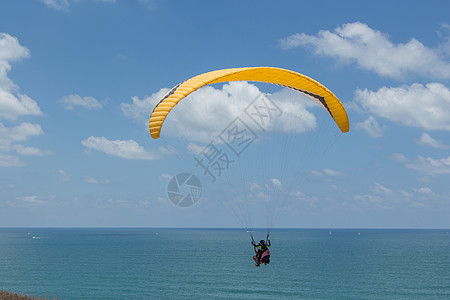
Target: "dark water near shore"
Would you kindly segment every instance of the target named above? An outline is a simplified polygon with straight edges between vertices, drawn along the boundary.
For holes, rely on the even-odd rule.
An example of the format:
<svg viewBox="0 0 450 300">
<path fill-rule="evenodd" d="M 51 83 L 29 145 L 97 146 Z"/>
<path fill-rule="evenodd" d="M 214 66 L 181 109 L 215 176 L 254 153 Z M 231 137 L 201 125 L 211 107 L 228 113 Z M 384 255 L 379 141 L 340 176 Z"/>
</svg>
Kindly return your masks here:
<svg viewBox="0 0 450 300">
<path fill-rule="evenodd" d="M 331 231 L 323 229 L 281 229 L 272 231 L 271 265 L 255 268 L 252 258 L 253 253 L 248 233 L 238 229 L 70 229 L 39 228 L 35 229 L 11 228 L 0 228 L 0 289 L 13 292 L 66 299 L 243 299 L 450 299 L 450 230 L 380 230 L 336 229 Z M 257 240 L 265 237 L 265 232 L 259 230 L 253 234 Z"/>
</svg>

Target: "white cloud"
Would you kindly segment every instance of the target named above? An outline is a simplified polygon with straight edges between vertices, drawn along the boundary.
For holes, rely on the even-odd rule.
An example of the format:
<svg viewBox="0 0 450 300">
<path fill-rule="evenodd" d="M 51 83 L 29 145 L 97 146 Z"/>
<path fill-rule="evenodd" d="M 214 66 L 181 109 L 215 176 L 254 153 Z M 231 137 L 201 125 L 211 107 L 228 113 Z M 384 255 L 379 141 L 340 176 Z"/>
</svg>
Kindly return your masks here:
<svg viewBox="0 0 450 300">
<path fill-rule="evenodd" d="M 363 122 L 360 122 L 355 125 L 355 129 L 364 131 L 368 133 L 371 137 L 378 138 L 383 137 L 384 133 L 383 130 L 373 116 L 369 116 L 367 120 Z"/>
<path fill-rule="evenodd" d="M 19 154 L 29 156 L 47 156 L 53 154 L 51 151 L 47 150 L 43 150 L 33 147 L 29 147 L 18 144 L 14 145 L 13 146 L 13 147 Z"/>
<path fill-rule="evenodd" d="M 410 203 L 414 195 L 403 190 L 395 191 L 382 185 L 379 183 L 375 183 L 370 189 L 370 193 L 364 194 L 358 194 L 354 196 L 354 200 L 363 203 L 369 204 L 384 210 L 393 208 L 400 203 Z"/>
<path fill-rule="evenodd" d="M 37 205 L 46 204 L 49 202 L 40 199 L 40 197 L 34 195 L 32 196 L 20 196 L 15 198 L 17 199 L 13 200 L 6 200 L 5 204 L 11 207 L 23 207 L 31 205 Z"/>
<path fill-rule="evenodd" d="M 328 168 L 325 168 L 323 171 L 325 175 L 330 176 L 339 176 L 344 175 L 344 174 L 338 171 L 333 170 Z"/>
<path fill-rule="evenodd" d="M 23 116 L 36 115 L 43 115 L 36 101 L 24 94 L 17 93 L 18 88 L 7 75 L 11 68 L 11 62 L 18 61 L 29 57 L 31 52 L 25 47 L 21 46 L 17 38 L 5 33 L 0 33 L 0 117 L 10 121 L 14 121 Z M 13 148 L 13 143 L 26 141 L 30 137 L 44 134 L 39 124 L 25 122 L 11 127 L 7 127 L 0 122 L 0 167 L 5 167 L 22 166 L 25 164 L 17 157 L 7 153 L 15 149 L 19 154 L 26 155 L 43 155 L 46 151 L 41 151 L 36 148 L 23 146 L 16 144 Z"/>
<path fill-rule="evenodd" d="M 415 83 L 410 86 L 406 86 L 395 88 L 389 88 L 385 87 L 381 88 L 378 91 L 360 90 L 355 91 L 355 104 L 360 106 L 362 110 L 396 123 L 406 126 L 421 128 L 428 130 L 450 130 L 450 89 L 439 83 L 432 83 L 425 85 Z"/>
<path fill-rule="evenodd" d="M 437 32 L 439 37 L 443 38 L 445 41 L 444 43 L 440 45 L 438 49 L 445 55 L 450 56 L 450 25 L 447 23 L 443 23 L 440 28 Z"/>
<path fill-rule="evenodd" d="M 43 3 L 49 7 L 53 9 L 59 10 L 66 11 L 68 10 L 69 4 L 68 0 L 39 0 Z"/>
<path fill-rule="evenodd" d="M 84 179 L 85 182 L 93 184 L 110 184 L 109 180 L 99 180 L 91 176 L 86 175 Z"/>
<path fill-rule="evenodd" d="M 0 167 L 15 167 L 22 166 L 25 164 L 17 157 L 6 154 L 0 152 Z"/>
<path fill-rule="evenodd" d="M 435 159 L 428 157 L 424 157 L 419 155 L 416 159 L 412 160 L 409 159 L 402 154 L 397 153 L 397 154 L 392 155 L 392 159 L 397 161 L 403 164 L 407 168 L 415 170 L 424 174 L 428 176 L 432 176 L 450 174 L 450 156 L 446 158 L 439 159 Z"/>
<path fill-rule="evenodd" d="M 301 192 L 301 191 L 297 191 L 292 194 L 293 198 L 299 201 L 304 202 L 310 206 L 310 207 L 314 207 L 316 206 L 318 202 L 318 198 L 314 196 L 308 196 Z"/>
<path fill-rule="evenodd" d="M 18 61 L 24 58 L 29 58 L 30 54 L 29 50 L 25 47 L 21 46 L 17 38 L 10 35 L 6 33 L 0 33 L 0 63 L 3 67 L 10 61 Z M 9 71 L 9 67 L 6 67 Z"/>
<path fill-rule="evenodd" d="M 317 170 L 312 170 L 310 173 L 311 175 L 316 176 L 340 176 L 344 175 L 344 174 L 338 171 L 337 171 L 327 168 L 324 169 L 319 171 Z"/>
<path fill-rule="evenodd" d="M 37 196 L 25 196 L 21 197 L 18 197 L 17 200 L 30 204 L 44 204 L 48 202 L 41 200 L 39 200 Z"/>
<path fill-rule="evenodd" d="M 162 174 L 157 178 L 161 181 L 166 181 L 166 182 L 170 181 L 173 177 L 172 175 L 166 174 Z"/>
<path fill-rule="evenodd" d="M 423 194 L 431 194 L 433 193 L 431 189 L 432 188 L 426 187 L 421 187 L 421 188 L 414 190 L 418 193 Z"/>
<path fill-rule="evenodd" d="M 136 159 L 151 160 L 160 158 L 159 154 L 150 152 L 146 150 L 135 141 L 130 139 L 131 140 L 110 140 L 104 137 L 94 137 L 92 136 L 87 139 L 81 141 L 82 145 L 88 148 L 102 152 L 111 155 L 123 158 L 130 159 Z"/>
<path fill-rule="evenodd" d="M 450 146 L 443 143 L 442 141 L 433 139 L 431 136 L 426 133 L 423 133 L 419 139 L 415 142 L 420 145 L 430 146 L 434 148 L 441 149 L 449 149 L 450 147 Z"/>
<path fill-rule="evenodd" d="M 26 147 L 19 144 L 13 144 L 16 142 L 20 142 L 27 141 L 30 137 L 42 135 L 44 134 L 40 125 L 26 122 L 20 124 L 13 127 L 9 128 L 0 123 L 0 166 L 4 167 L 23 166 L 24 164 L 20 159 L 7 153 L 11 151 L 16 150 L 19 154 L 26 155 L 32 155 L 33 151 L 35 155 L 44 155 L 51 154 L 47 151 L 42 151 L 36 148 L 30 147 Z"/>
<path fill-rule="evenodd" d="M 148 122 L 148 119 L 155 106 L 167 93 L 170 89 L 164 88 L 157 92 L 141 100 L 137 97 L 132 97 L 132 103 L 121 103 L 120 106 L 123 113 L 127 116 L 135 119 L 139 121 Z"/>
<path fill-rule="evenodd" d="M 402 163 L 406 162 L 407 161 L 409 160 L 402 154 L 400 153 L 396 153 L 392 155 L 391 158 L 392 159 L 395 161 Z"/>
<path fill-rule="evenodd" d="M 252 182 L 248 182 L 247 184 L 250 191 L 260 190 L 262 189 L 261 186 L 256 183 Z"/>
<path fill-rule="evenodd" d="M 270 181 L 273 185 L 277 187 L 281 187 L 282 185 L 281 181 L 276 178 L 272 178 L 271 180 L 270 178 Z"/>
<path fill-rule="evenodd" d="M 64 182 L 68 182 L 72 181 L 72 175 L 65 172 L 65 171 L 61 169 L 57 171 L 57 176 L 60 180 Z"/>
<path fill-rule="evenodd" d="M 69 9 L 70 3 L 77 2 L 81 1 L 79 0 L 70 0 L 72 1 L 66 0 L 41 0 L 39 1 L 43 3 L 49 8 L 61 11 L 69 11 Z M 93 0 L 97 2 L 110 3 L 116 3 L 116 0 Z"/>
<path fill-rule="evenodd" d="M 61 102 L 65 105 L 65 108 L 69 110 L 73 110 L 75 106 L 84 107 L 82 108 L 91 109 L 100 109 L 102 108 L 102 104 L 97 100 L 93 97 L 88 96 L 86 97 L 82 97 L 78 95 L 74 94 L 70 95 L 68 95 L 61 98 L 60 101 Z"/>
<path fill-rule="evenodd" d="M 27 122 L 25 122 L 16 126 L 9 128 L 0 123 L 0 150 L 8 150 L 12 142 L 26 141 L 29 137 L 43 135 L 44 133 L 40 125 Z"/>
<path fill-rule="evenodd" d="M 367 194 L 359 195 L 359 194 L 354 196 L 354 199 L 358 201 L 366 202 L 374 204 L 377 204 L 381 206 L 385 209 L 390 208 L 389 206 L 380 205 L 386 200 L 384 198 L 378 195 Z"/>
<path fill-rule="evenodd" d="M 36 101 L 35 101 L 26 95 L 20 94 L 15 95 L 8 91 L 0 89 L 0 117 L 13 121 L 21 116 L 32 115 L 42 115 L 42 113 Z"/>
<path fill-rule="evenodd" d="M 394 193 L 394 191 L 378 183 L 375 183 L 371 190 L 373 192 L 376 194 L 389 195 L 393 195 Z"/>
<path fill-rule="evenodd" d="M 359 204 L 365 203 L 381 209 L 392 209 L 396 207 L 403 208 L 406 206 L 417 209 L 434 209 L 441 204 L 448 201 L 448 194 L 438 194 L 433 192 L 431 188 L 427 187 L 414 188 L 410 191 L 406 191 L 401 189 L 395 190 L 384 186 L 376 182 L 370 189 L 370 192 L 366 194 L 356 194 L 353 199 L 361 203 Z"/>
<path fill-rule="evenodd" d="M 446 158 L 439 159 L 435 159 L 427 157 L 418 156 L 416 160 L 410 161 L 405 162 L 405 167 L 415 170 L 430 176 L 450 174 L 450 156 Z"/>
<path fill-rule="evenodd" d="M 247 82 L 229 82 L 221 88 L 215 88 L 211 86 L 203 87 L 184 99 L 170 112 L 162 129 L 162 136 L 181 136 L 191 141 L 208 143 L 217 136 L 238 116 L 242 119 L 244 123 L 256 131 L 261 130 L 255 123 L 244 111 L 252 101 L 261 101 L 261 99 L 269 99 L 282 111 L 281 116 L 272 116 L 266 119 L 265 130 L 269 132 L 302 132 L 311 130 L 316 127 L 316 118 L 306 107 L 319 107 L 316 103 L 300 93 L 285 89 L 265 97 L 261 97 L 262 93 L 255 85 Z M 155 106 L 169 89 L 162 89 L 156 93 L 141 100 L 133 96 L 131 104 L 121 103 L 121 109 L 125 115 L 148 123 L 148 118 Z"/>
<path fill-rule="evenodd" d="M 0 118 L 4 118 L 10 120 L 16 120 L 19 116 L 32 115 L 40 115 L 42 114 L 36 102 L 28 96 L 23 94 L 16 94 L 15 91 L 19 88 L 8 77 L 8 73 L 11 69 L 10 62 L 19 61 L 30 56 L 28 49 L 20 45 L 20 44 L 17 38 L 5 33 L 0 33 Z"/>
<path fill-rule="evenodd" d="M 159 153 L 162 155 L 167 156 L 171 156 L 176 154 L 177 153 L 175 148 L 169 145 L 167 145 L 164 147 L 162 146 L 158 148 Z"/>
<path fill-rule="evenodd" d="M 153 9 L 155 6 L 155 0 L 139 0 L 139 4 L 140 3 L 146 7 L 150 9 Z"/>
<path fill-rule="evenodd" d="M 205 149 L 206 145 L 200 145 L 193 143 L 188 143 L 187 148 L 188 151 L 193 154 L 197 154 L 195 155 L 202 153 Z"/>
<path fill-rule="evenodd" d="M 312 176 L 322 176 L 324 175 L 321 171 L 315 170 L 311 170 L 310 173 Z"/>
<path fill-rule="evenodd" d="M 355 63 L 362 68 L 370 70 L 375 72 L 379 75 L 394 78 L 401 78 L 412 73 L 435 78 L 442 78 L 446 79 L 450 78 L 450 64 L 446 58 L 442 56 L 441 51 L 427 47 L 414 38 L 405 43 L 394 44 L 387 35 L 379 31 L 374 30 L 367 25 L 359 22 L 345 24 L 337 27 L 333 32 L 326 30 L 319 31 L 316 36 L 308 35 L 304 33 L 298 33 L 280 40 L 280 45 L 282 49 L 288 49 L 303 46 L 312 46 L 316 54 L 332 57 L 346 63 Z"/>
</svg>

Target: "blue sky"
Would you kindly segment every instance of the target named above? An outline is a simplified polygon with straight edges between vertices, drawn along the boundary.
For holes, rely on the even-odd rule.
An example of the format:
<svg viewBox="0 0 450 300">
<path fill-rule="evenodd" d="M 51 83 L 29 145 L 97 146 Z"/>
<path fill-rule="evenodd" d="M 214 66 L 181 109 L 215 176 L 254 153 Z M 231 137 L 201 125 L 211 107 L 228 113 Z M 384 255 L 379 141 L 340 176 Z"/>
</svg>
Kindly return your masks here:
<svg viewBox="0 0 450 300">
<path fill-rule="evenodd" d="M 60 0 L 24 1 L 8 0 L 0 2 L 0 226 L 122 226 L 167 227 L 233 227 L 248 226 L 303 227 L 450 228 L 450 136 L 450 3 L 443 1 L 378 1 L 371 3 L 359 1 L 256 1 Z M 233 83 L 203 88 L 192 95 L 178 111 L 171 113 L 159 140 L 150 139 L 147 122 L 153 107 L 169 88 L 193 76 L 217 69 L 244 66 L 273 66 L 294 70 L 318 80 L 335 93 L 345 106 L 350 119 L 350 133 L 339 134 L 327 115 L 297 94 L 275 86 L 251 83 Z M 254 99 L 263 94 L 279 106 L 283 113 L 274 125 L 281 130 L 268 130 L 272 143 L 256 142 L 230 168 L 230 173 L 213 183 L 194 162 L 200 151 L 228 125 L 232 119 L 222 119 L 220 112 L 231 111 L 231 117 L 240 116 L 245 104 Z M 167 197 L 167 188 L 171 177 L 183 171 L 196 175 L 202 183 L 202 197 L 195 205 L 185 208 L 176 207 Z M 301 136 L 289 144 L 290 153 L 267 162 L 270 153 L 283 150 L 276 139 L 285 133 Z M 239 199 L 231 196 L 239 183 L 250 195 Z M 296 116 L 304 121 L 302 130 L 289 128 Z M 277 174 L 274 165 L 280 163 L 290 165 L 284 174 Z M 303 174 L 293 185 L 286 184 L 298 170 Z M 305 144 L 313 150 L 307 155 L 300 155 Z M 207 109 L 199 110 L 197 103 L 208 103 Z M 323 123 L 327 131 L 312 130 Z M 261 168 L 274 168 L 266 174 L 259 173 Z M 314 142 L 305 142 L 304 136 L 312 137 Z M 248 217 L 252 222 L 239 222 Z"/>
</svg>

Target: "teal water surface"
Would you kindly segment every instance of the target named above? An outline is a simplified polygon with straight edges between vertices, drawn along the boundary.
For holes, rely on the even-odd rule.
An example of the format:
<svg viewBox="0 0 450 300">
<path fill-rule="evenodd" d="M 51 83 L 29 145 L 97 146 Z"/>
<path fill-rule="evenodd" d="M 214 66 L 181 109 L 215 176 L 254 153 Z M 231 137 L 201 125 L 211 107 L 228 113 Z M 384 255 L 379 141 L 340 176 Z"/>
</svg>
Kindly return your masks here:
<svg viewBox="0 0 450 300">
<path fill-rule="evenodd" d="M 253 251 L 248 233 L 241 229 L 108 229 L 0 228 L 0 289 L 9 291 L 63 299 L 450 299 L 450 236 L 447 230 L 372 230 L 344 229 L 331 231 L 323 229 L 278 229 L 272 231 L 271 263 L 267 266 L 255 267 L 252 259 Z M 257 240 L 265 237 L 265 231 L 255 231 L 254 235 Z"/>
</svg>

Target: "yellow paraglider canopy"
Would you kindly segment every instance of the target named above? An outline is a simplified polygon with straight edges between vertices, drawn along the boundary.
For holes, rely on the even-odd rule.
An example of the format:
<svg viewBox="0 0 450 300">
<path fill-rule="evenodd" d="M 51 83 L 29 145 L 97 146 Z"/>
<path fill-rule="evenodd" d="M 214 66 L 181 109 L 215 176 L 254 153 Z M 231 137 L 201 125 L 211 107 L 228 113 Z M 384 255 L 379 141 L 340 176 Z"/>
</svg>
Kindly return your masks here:
<svg viewBox="0 0 450 300">
<path fill-rule="evenodd" d="M 289 70 L 271 67 L 246 67 L 242 68 L 234 68 L 218 70 L 202 74 L 191 78 L 179 84 L 169 91 L 154 108 L 149 121 L 149 129 L 152 138 L 156 139 L 160 137 L 161 128 L 168 114 L 175 105 L 184 98 L 201 87 L 210 84 L 232 81 L 251 81 L 271 83 L 287 87 L 302 93 L 310 97 L 325 108 L 329 113 L 343 133 L 349 132 L 349 123 L 347 114 L 342 104 L 339 100 L 333 93 L 320 83 L 302 74 Z"/>
</svg>

